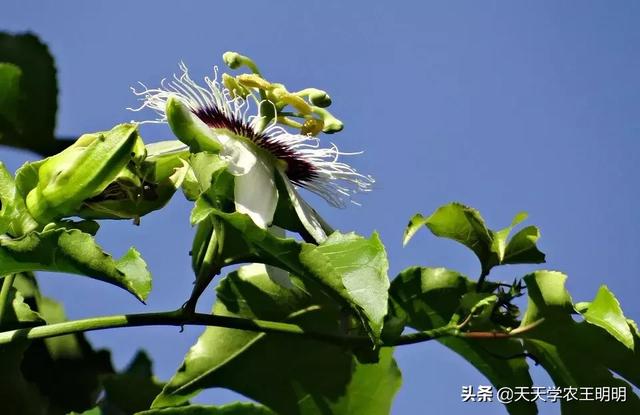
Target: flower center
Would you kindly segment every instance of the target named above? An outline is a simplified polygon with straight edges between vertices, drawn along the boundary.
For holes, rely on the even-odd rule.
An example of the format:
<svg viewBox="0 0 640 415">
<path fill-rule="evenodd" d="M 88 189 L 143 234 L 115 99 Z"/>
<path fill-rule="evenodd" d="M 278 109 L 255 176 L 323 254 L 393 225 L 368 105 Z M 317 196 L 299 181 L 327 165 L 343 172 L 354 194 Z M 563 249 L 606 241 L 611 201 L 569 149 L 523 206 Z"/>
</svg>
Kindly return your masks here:
<svg viewBox="0 0 640 415">
<path fill-rule="evenodd" d="M 297 185 L 303 186 L 319 176 L 315 166 L 282 141 L 274 139 L 271 135 L 257 132 L 252 126 L 242 119 L 221 111 L 218 107 L 211 105 L 206 106 L 197 108 L 193 112 L 201 121 L 211 128 L 222 129 L 228 130 L 234 134 L 245 138 L 270 154 L 278 160 L 283 161 L 286 165 L 286 173 L 288 178 Z"/>
</svg>

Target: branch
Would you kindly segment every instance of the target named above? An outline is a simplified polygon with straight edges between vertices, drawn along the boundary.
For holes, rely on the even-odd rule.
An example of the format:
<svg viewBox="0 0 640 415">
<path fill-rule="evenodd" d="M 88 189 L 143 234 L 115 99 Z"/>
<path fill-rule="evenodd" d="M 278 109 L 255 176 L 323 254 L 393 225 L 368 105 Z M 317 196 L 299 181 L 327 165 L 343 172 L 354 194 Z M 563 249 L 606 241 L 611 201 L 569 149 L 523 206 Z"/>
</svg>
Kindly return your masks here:
<svg viewBox="0 0 640 415">
<path fill-rule="evenodd" d="M 471 338 L 483 339 L 498 338 L 505 338 L 516 337 L 531 330 L 539 325 L 544 322 L 544 317 L 527 325 L 519 327 L 508 332 L 464 332 L 459 334 L 460 337 Z"/>
<path fill-rule="evenodd" d="M 190 313 L 182 308 L 175 311 L 107 316 L 84 319 L 8 331 L 0 332 L 0 345 L 21 339 L 33 340 L 83 332 L 123 327 L 156 326 L 183 326 L 188 325 L 221 327 L 266 333 L 276 333 L 302 336 L 316 340 L 344 346 L 371 345 L 371 339 L 367 336 L 356 336 L 307 330 L 295 324 L 279 322 L 200 313 Z M 381 347 L 390 347 L 423 342 L 447 336 L 453 336 L 473 338 L 500 338 L 516 336 L 540 324 L 542 319 L 531 324 L 507 333 L 479 332 L 461 332 L 457 326 L 446 326 L 411 334 L 404 335 L 393 341 L 383 343 Z"/>
<path fill-rule="evenodd" d="M 371 342 L 367 336 L 346 336 L 339 334 L 308 331 L 294 324 L 286 323 L 198 313 L 189 313 L 180 309 L 175 311 L 107 316 L 84 319 L 28 328 L 17 329 L 0 333 L 0 344 L 5 344 L 20 339 L 36 339 L 53 337 L 81 332 L 123 327 L 156 326 L 182 326 L 186 325 L 213 326 L 268 333 L 278 333 L 300 335 L 322 341 L 334 343 Z"/>
</svg>

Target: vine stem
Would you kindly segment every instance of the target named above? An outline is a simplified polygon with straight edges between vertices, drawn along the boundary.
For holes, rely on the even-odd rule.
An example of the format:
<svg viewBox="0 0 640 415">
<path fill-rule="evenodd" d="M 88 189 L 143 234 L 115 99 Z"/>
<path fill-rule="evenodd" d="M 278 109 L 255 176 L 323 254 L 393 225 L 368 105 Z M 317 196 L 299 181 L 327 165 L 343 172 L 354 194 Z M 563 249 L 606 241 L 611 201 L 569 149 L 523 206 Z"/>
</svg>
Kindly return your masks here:
<svg viewBox="0 0 640 415">
<path fill-rule="evenodd" d="M 241 318 L 237 317 L 188 312 L 181 308 L 176 311 L 105 316 L 71 321 L 8 331 L 0 333 L 0 344 L 4 344 L 21 339 L 37 339 L 53 337 L 81 332 L 126 327 L 155 326 L 182 326 L 186 325 L 213 326 L 268 333 L 278 333 L 294 335 L 303 335 L 308 338 L 335 343 L 362 343 L 371 342 L 368 336 L 346 336 L 341 334 L 318 332 L 306 330 L 294 324 L 280 322 Z"/>
<path fill-rule="evenodd" d="M 5 319 L 5 313 L 8 308 L 9 296 L 10 290 L 13 285 L 15 278 L 15 274 L 10 274 L 5 276 L 2 283 L 2 287 L 0 289 L 0 326 L 2 325 Z"/>
<path fill-rule="evenodd" d="M 295 324 L 279 322 L 200 313 L 189 313 L 182 308 L 175 311 L 107 316 L 90 318 L 34 327 L 18 329 L 4 332 L 0 332 L 0 344 L 6 344 L 19 339 L 39 339 L 90 331 L 124 327 L 157 326 L 183 326 L 187 325 L 206 326 L 213 326 L 266 333 L 276 333 L 302 336 L 312 339 L 340 345 L 371 345 L 371 339 L 367 336 L 356 336 L 307 330 Z M 447 326 L 421 332 L 404 335 L 391 342 L 386 342 L 380 346 L 387 347 L 423 342 L 446 336 L 459 336 L 481 338 L 497 338 L 512 337 L 523 333 L 539 324 L 542 319 L 530 325 L 514 330 L 508 333 L 472 332 L 461 333 L 456 326 Z"/>
</svg>

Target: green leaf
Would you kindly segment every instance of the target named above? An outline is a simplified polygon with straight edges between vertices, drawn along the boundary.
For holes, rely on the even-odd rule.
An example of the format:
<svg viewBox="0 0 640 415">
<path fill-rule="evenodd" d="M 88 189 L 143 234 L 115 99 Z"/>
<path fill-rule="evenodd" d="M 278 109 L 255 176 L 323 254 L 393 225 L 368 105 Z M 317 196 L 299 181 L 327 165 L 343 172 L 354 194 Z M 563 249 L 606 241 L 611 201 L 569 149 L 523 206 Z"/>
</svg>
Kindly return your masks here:
<svg viewBox="0 0 640 415">
<path fill-rule="evenodd" d="M 634 337 L 618 301 L 610 290 L 604 285 L 600 287 L 596 296 L 589 306 L 586 312 L 582 314 L 586 321 L 602 328 L 631 350 L 634 350 Z"/>
<path fill-rule="evenodd" d="M 503 264 L 536 263 L 544 262 L 545 258 L 544 254 L 538 250 L 535 244 L 540 236 L 537 228 L 532 226 L 523 229 L 507 241 L 509 235 L 514 227 L 527 218 L 526 212 L 520 212 L 514 218 L 510 226 L 499 231 L 493 231 L 488 228 L 479 212 L 473 208 L 457 203 L 450 203 L 439 208 L 427 218 L 417 213 L 410 221 L 405 231 L 403 242 L 405 246 L 413 236 L 422 226 L 426 226 L 434 235 L 454 240 L 464 245 L 473 251 L 480 261 L 483 275 L 487 275 L 494 266 Z"/>
<path fill-rule="evenodd" d="M 607 387 L 624 388 L 627 397 L 624 402 L 607 402 L 576 400 L 562 400 L 561 405 L 563 414 L 598 414 L 613 411 L 617 414 L 640 414 L 640 400 L 631 387 L 625 380 L 613 376 L 612 370 L 636 385 L 640 384 L 640 363 L 634 353 L 606 330 L 586 321 L 578 323 L 572 317 L 574 310 L 569 294 L 564 287 L 566 276 L 558 272 L 548 271 L 538 271 L 524 277 L 527 286 L 528 298 L 528 307 L 522 322 L 522 327 L 542 321 L 542 323 L 527 331 L 524 340 L 526 349 L 549 373 L 555 384 L 560 387 Z M 612 305 L 608 293 L 599 294 L 598 305 L 595 312 L 596 316 Z"/>
<path fill-rule="evenodd" d="M 33 311 L 27 303 L 25 303 L 23 295 L 19 291 L 12 287 L 9 292 L 8 300 L 11 305 L 8 309 L 9 316 L 7 318 L 10 323 L 1 325 L 3 330 L 11 330 L 20 327 L 39 325 L 45 322 L 37 312 Z M 1 278 L 0 281 L 4 281 Z"/>
<path fill-rule="evenodd" d="M 304 337 L 250 332 L 209 326 L 186 356 L 184 363 L 155 401 L 154 408 L 180 405 L 204 388 L 221 387 L 232 389 L 265 405 L 281 415 L 334 414 L 389 414 L 392 399 L 400 384 L 400 374 L 389 349 L 383 349 L 378 364 L 362 364 L 344 348 Z M 218 299 L 213 310 L 215 314 L 289 322 L 310 330 L 328 332 L 341 332 L 342 309 L 312 281 L 292 277 L 294 288 L 288 289 L 272 282 L 262 265 L 255 264 L 240 269 L 224 278 L 217 289 Z"/>
<path fill-rule="evenodd" d="M 457 324 L 471 313 L 481 312 L 479 317 L 468 322 L 468 327 L 476 330 L 487 331 L 495 330 L 504 332 L 504 329 L 489 321 L 487 315 L 495 304 L 495 297 L 487 293 L 476 293 L 476 284 L 457 272 L 443 268 L 410 267 L 399 274 L 392 282 L 390 291 L 392 310 L 404 320 L 406 325 L 418 330 L 429 330 L 447 326 L 451 322 Z M 528 366 L 523 354 L 524 350 L 521 342 L 516 339 L 472 339 L 456 337 L 441 337 L 438 341 L 460 355 L 479 370 L 497 388 L 522 386 L 529 387 L 533 384 L 528 371 Z M 536 413 L 535 403 L 520 400 L 506 405 L 510 414 L 529 414 Z"/>
<path fill-rule="evenodd" d="M 2 123 L 8 123 L 8 127 L 14 129 L 18 128 L 19 121 L 20 91 L 20 80 L 22 73 L 19 67 L 8 63 L 0 63 L 0 118 Z M 0 143 L 4 135 L 0 129 Z"/>
<path fill-rule="evenodd" d="M 511 232 L 515 226 L 527 219 L 528 215 L 526 212 L 519 212 L 513 219 L 511 225 L 501 230 L 492 233 L 492 245 L 491 250 L 499 256 L 497 257 L 504 260 L 507 244 L 507 240 Z"/>
<path fill-rule="evenodd" d="M 213 154 L 205 153 L 196 153 L 190 157 L 190 164 L 197 180 L 198 188 L 198 196 L 191 214 L 191 224 L 197 224 L 204 220 L 215 210 L 219 210 L 232 213 L 235 209 L 234 204 L 234 181 L 233 176 L 226 171 L 227 163 L 218 156 Z"/>
<path fill-rule="evenodd" d="M 91 235 L 76 229 L 70 229 L 62 227 L 51 226 L 41 232 L 32 232 L 20 238 L 10 238 L 6 236 L 0 236 L 0 275 L 39 270 L 44 271 L 63 272 L 87 276 L 110 283 L 125 289 L 142 301 L 146 298 L 151 288 L 151 276 L 144 261 L 133 247 L 120 260 L 115 260 L 98 246 Z"/>
<path fill-rule="evenodd" d="M 276 415 L 276 414 L 264 406 L 251 403 L 238 402 L 219 406 L 209 406 L 191 405 L 180 407 L 170 408 L 154 409 L 138 413 L 137 415 Z"/>
<path fill-rule="evenodd" d="M 29 34 L 12 35 L 5 33 L 0 33 L 0 62 L 9 63 L 20 69 L 21 77 L 13 69 L 13 74 L 8 74 L 5 68 L 4 75 L 0 77 L 5 83 L 10 82 L 9 90 L 0 89 L 0 129 L 0 144 L 33 150 L 44 155 L 54 154 L 69 144 L 54 140 L 54 132 L 57 104 L 57 83 L 54 62 L 46 46 L 33 35 Z M 15 91 L 19 87 L 19 93 Z"/>
<path fill-rule="evenodd" d="M 162 391 L 163 385 L 153 376 L 151 359 L 142 351 L 139 351 L 124 372 L 106 376 L 103 380 L 105 392 L 105 397 L 101 406 L 121 411 L 126 414 L 132 414 L 150 408 L 153 399 Z"/>
<path fill-rule="evenodd" d="M 381 334 L 385 315 L 387 314 L 389 280 L 387 275 L 388 263 L 385 249 L 376 232 L 368 240 L 353 233 L 345 234 L 335 232 L 321 245 L 304 244 L 300 254 L 300 262 L 324 284 L 330 286 L 336 293 L 350 304 L 354 305 L 359 313 L 363 318 L 366 326 L 370 329 L 374 340 L 378 340 Z"/>
<path fill-rule="evenodd" d="M 20 236 L 26 231 L 35 229 L 38 225 L 29 214 L 27 210 L 23 199 L 18 192 L 13 178 L 2 162 L 0 162 L 0 234 L 7 233 L 14 236 Z"/>
<path fill-rule="evenodd" d="M 212 198 L 203 194 L 198 200 L 191 216 L 203 220 L 209 215 L 224 225 L 224 243 L 220 258 L 221 265 L 225 266 L 237 263 L 260 262 L 282 269 L 306 279 L 319 283 L 332 295 L 353 310 L 361 319 L 374 341 L 378 341 L 380 336 L 387 305 L 387 291 L 388 285 L 386 252 L 377 234 L 368 239 L 354 234 L 342 234 L 336 232 L 320 245 L 301 243 L 289 238 L 282 238 L 275 236 L 269 231 L 258 227 L 247 214 L 236 213 L 224 213 L 215 207 Z M 212 236 L 211 224 L 201 222 L 192 251 L 194 259 L 194 269 L 199 269 L 198 259 L 202 257 L 206 244 Z"/>
<path fill-rule="evenodd" d="M 522 229 L 513 236 L 509 242 L 505 250 L 503 259 L 500 263 L 505 264 L 520 264 L 541 263 L 545 263 L 545 254 L 538 250 L 536 243 L 540 236 L 540 232 L 538 228 L 534 226 L 529 226 Z"/>
</svg>

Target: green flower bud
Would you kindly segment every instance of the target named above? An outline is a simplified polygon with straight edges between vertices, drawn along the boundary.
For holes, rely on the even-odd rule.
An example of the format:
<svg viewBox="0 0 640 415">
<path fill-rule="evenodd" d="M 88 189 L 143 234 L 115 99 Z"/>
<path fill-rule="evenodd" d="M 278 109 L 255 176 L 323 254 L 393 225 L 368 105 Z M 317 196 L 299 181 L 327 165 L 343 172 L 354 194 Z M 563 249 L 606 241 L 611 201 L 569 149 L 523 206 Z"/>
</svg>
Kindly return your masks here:
<svg viewBox="0 0 640 415">
<path fill-rule="evenodd" d="M 40 223 L 44 224 L 68 216 L 76 215 L 83 202 L 100 194 L 119 176 L 129 163 L 140 162 L 145 156 L 144 147 L 135 126 L 131 124 L 122 124 L 115 127 L 110 131 L 83 135 L 72 145 L 60 153 L 44 160 L 38 165 L 37 182 L 27 195 L 26 204 L 31 215 Z"/>
<path fill-rule="evenodd" d="M 87 219 L 134 219 L 135 224 L 139 223 L 139 218 L 166 205 L 184 180 L 189 168 L 185 161 L 188 156 L 188 150 L 179 153 L 148 157 L 135 171 L 130 164 L 101 194 L 84 201 L 82 209 L 78 212 L 77 216 Z"/>
</svg>

